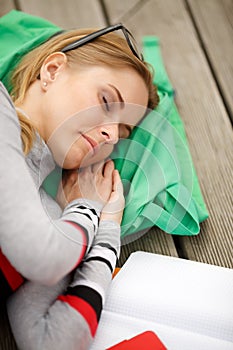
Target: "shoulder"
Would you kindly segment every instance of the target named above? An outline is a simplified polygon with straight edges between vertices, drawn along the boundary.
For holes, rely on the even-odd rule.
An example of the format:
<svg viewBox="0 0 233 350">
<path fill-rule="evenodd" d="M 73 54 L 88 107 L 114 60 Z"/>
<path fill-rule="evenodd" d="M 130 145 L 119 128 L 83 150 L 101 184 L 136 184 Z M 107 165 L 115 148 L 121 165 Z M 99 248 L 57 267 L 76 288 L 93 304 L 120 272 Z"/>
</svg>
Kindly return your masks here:
<svg viewBox="0 0 233 350">
<path fill-rule="evenodd" d="M 4 125 L 10 123 L 11 125 L 13 121 L 13 123 L 17 128 L 20 127 L 18 117 L 12 100 L 7 90 L 1 81 L 0 82 L 0 123 L 4 123 Z"/>
<path fill-rule="evenodd" d="M 10 96 L 7 90 L 1 81 L 0 82 L 0 103 L 1 107 L 3 105 L 7 106 L 7 104 L 10 108 L 14 109 L 14 106 Z"/>
<path fill-rule="evenodd" d="M 7 90 L 4 85 L 0 82 L 0 139 L 2 145 L 6 140 L 8 144 L 10 141 L 17 141 L 18 143 L 22 148 L 21 141 L 21 130 L 19 120 L 12 100 Z"/>
</svg>

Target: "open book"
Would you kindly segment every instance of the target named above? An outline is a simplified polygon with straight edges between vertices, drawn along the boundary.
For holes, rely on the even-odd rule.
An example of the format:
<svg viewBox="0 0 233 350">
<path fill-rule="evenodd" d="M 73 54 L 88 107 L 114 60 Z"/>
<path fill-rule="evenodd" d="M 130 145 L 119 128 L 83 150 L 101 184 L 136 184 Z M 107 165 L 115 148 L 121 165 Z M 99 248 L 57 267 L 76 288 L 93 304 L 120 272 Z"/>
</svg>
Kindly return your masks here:
<svg viewBox="0 0 233 350">
<path fill-rule="evenodd" d="M 233 350 L 233 270 L 221 267 L 143 252 L 136 252 L 131 255 L 111 284 L 94 342 L 90 350 L 104 350 L 124 340 L 132 337 L 142 332 L 150 330 L 156 333 L 168 350 Z"/>
</svg>

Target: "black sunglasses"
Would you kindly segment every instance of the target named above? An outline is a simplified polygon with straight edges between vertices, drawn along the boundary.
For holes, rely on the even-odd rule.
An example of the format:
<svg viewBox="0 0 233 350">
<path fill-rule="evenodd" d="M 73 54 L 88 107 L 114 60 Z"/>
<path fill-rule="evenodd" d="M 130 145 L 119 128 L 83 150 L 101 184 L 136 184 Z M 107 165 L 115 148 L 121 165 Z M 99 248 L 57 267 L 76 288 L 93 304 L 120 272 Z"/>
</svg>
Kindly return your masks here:
<svg viewBox="0 0 233 350">
<path fill-rule="evenodd" d="M 133 36 L 126 27 L 125 27 L 120 23 L 110 26 L 109 26 L 94 32 L 87 35 L 66 46 L 62 49 L 60 51 L 64 53 L 82 46 L 90 42 L 91 42 L 99 37 L 114 31 L 121 30 L 122 30 L 129 47 L 134 55 L 140 60 L 143 61 L 143 56 L 140 52 L 139 54 L 136 44 L 136 42 Z"/>
</svg>

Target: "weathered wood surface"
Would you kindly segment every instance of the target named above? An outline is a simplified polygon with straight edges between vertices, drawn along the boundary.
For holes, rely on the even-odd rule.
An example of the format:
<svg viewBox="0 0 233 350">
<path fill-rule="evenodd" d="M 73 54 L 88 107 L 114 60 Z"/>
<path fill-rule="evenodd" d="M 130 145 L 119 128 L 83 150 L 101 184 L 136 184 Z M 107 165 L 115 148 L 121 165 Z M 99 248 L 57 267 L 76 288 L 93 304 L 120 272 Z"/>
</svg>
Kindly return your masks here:
<svg viewBox="0 0 233 350">
<path fill-rule="evenodd" d="M 40 16 L 47 19 L 51 21 L 57 25 L 62 27 L 66 29 L 74 28 L 93 27 L 100 27 L 106 24 L 106 20 L 99 1 L 85 0 L 44 0 L 40 1 L 36 0 L 18 0 L 18 4 L 21 10 L 34 15 Z"/>
<path fill-rule="evenodd" d="M 232 121 L 233 121 L 233 59 L 232 55 L 233 45 L 233 0 L 187 0 L 201 41 L 207 56 L 215 78 L 220 90 Z"/>
<path fill-rule="evenodd" d="M 13 0 L 0 0 L 0 17 L 7 13 L 13 9 L 15 8 Z"/>
<path fill-rule="evenodd" d="M 142 235 L 137 235 L 137 239 L 133 236 L 126 237 L 129 239 L 124 240 L 121 249 L 121 254 L 118 266 L 122 266 L 132 252 L 137 251 L 145 251 L 159 254 L 172 256 L 177 257 L 179 256 L 175 245 L 171 235 L 163 232 L 157 227 L 152 227 L 148 232 Z"/>
<path fill-rule="evenodd" d="M 196 237 L 176 237 L 174 245 L 173 237 L 162 232 L 157 228 L 153 228 L 144 236 L 123 247 L 120 261 L 122 265 L 131 251 L 144 250 L 166 255 L 179 256 L 194 260 L 233 268 L 233 219 L 232 215 L 233 161 L 232 155 L 233 135 L 230 119 L 233 110 L 232 87 L 233 79 L 232 66 L 233 62 L 232 27 L 233 6 L 231 0 L 129 0 L 125 1 L 101 0 L 0 0 L 0 16 L 15 8 L 46 18 L 64 28 L 101 26 L 122 21 L 134 34 L 139 42 L 143 35 L 157 35 L 161 41 L 161 47 L 165 65 L 172 83 L 176 90 L 176 102 L 185 126 L 192 156 L 206 203 L 211 217 L 201 225 L 201 233 Z M 0 350 L 11 350 L 16 349 L 7 321 L 5 312 L 0 311 Z"/>
</svg>

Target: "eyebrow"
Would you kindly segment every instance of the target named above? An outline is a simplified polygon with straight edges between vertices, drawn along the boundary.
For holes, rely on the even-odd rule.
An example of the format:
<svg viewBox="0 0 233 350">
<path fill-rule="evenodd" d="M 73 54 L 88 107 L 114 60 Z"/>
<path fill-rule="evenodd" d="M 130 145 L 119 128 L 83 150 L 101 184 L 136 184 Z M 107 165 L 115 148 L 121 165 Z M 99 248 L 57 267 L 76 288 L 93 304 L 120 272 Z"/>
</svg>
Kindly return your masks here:
<svg viewBox="0 0 233 350">
<path fill-rule="evenodd" d="M 114 90 L 117 94 L 118 98 L 120 101 L 120 108 L 123 109 L 125 104 L 125 102 L 121 95 L 119 90 L 113 85 L 112 84 L 108 84 L 110 87 L 114 89 Z"/>
</svg>

